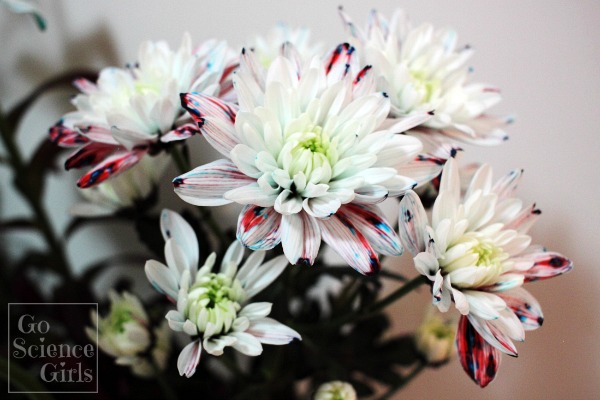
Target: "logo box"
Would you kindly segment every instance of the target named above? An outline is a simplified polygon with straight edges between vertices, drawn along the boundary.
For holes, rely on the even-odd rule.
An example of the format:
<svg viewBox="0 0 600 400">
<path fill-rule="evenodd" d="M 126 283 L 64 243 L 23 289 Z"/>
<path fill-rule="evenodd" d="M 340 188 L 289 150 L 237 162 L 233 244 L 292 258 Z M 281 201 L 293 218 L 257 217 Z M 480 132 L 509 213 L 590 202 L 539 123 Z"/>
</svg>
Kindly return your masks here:
<svg viewBox="0 0 600 400">
<path fill-rule="evenodd" d="M 85 327 L 90 325 L 90 312 L 98 312 L 98 303 L 8 303 L 8 393 L 98 393 L 98 331 L 93 341 L 85 333 Z"/>
</svg>

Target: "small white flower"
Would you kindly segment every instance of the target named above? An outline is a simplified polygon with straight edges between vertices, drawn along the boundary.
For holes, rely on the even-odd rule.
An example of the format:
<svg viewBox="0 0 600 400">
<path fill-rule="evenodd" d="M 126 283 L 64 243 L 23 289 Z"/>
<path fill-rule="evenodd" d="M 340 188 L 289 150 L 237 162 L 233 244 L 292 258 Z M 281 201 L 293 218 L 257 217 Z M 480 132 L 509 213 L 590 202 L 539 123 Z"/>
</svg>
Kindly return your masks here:
<svg viewBox="0 0 600 400">
<path fill-rule="evenodd" d="M 320 385 L 315 394 L 314 400 L 356 400 L 357 396 L 356 392 L 352 385 L 346 382 L 338 381 L 332 381 Z"/>
<path fill-rule="evenodd" d="M 78 147 L 65 163 L 66 169 L 92 167 L 78 182 L 78 186 L 84 188 L 93 186 L 134 166 L 147 154 L 154 154 L 162 150 L 160 143 L 186 139 L 198 131 L 189 117 L 180 106 L 180 93 L 192 91 L 202 92 L 231 100 L 232 90 L 230 75 L 237 62 L 225 42 L 207 41 L 197 49 L 193 50 L 190 36 L 186 33 L 178 50 L 171 50 L 166 42 L 145 42 L 139 49 L 138 62 L 125 68 L 106 68 L 101 71 L 96 83 L 83 79 L 76 80 L 75 85 L 82 92 L 71 101 L 77 110 L 66 114 L 50 131 L 50 138 L 62 147 Z"/>
<path fill-rule="evenodd" d="M 196 236 L 193 230 L 181 216 L 169 210 L 163 210 L 161 217 L 161 230 L 166 241 L 165 255 L 168 266 L 150 259 L 145 266 L 146 275 L 155 288 L 177 304 L 177 309 L 169 311 L 166 316 L 171 329 L 189 334 L 194 339 L 181 352 L 177 363 L 180 374 L 189 377 L 194 374 L 203 349 L 210 354 L 217 356 L 222 354 L 225 347 L 230 346 L 251 357 L 262 354 L 262 344 L 283 345 L 301 337 L 296 331 L 268 317 L 272 304 L 267 302 L 249 303 L 250 299 L 274 281 L 288 264 L 284 256 L 279 256 L 263 264 L 265 252 L 253 252 L 240 268 L 244 252 L 243 246 L 237 241 L 230 246 L 223 259 L 219 271 L 212 271 L 216 258 L 214 253 L 209 256 L 202 267 L 198 268 L 199 254 Z"/>
<path fill-rule="evenodd" d="M 414 256 L 415 268 L 432 282 L 433 303 L 443 312 L 448 311 L 452 303 L 461 314 L 457 339 L 460 360 L 468 374 L 481 386 L 485 386 L 493 379 L 499 363 L 499 351 L 515 356 L 517 352 L 513 340 L 524 341 L 525 331 L 539 328 L 543 321 L 541 308 L 533 296 L 521 287 L 524 283 L 549 278 L 570 271 L 572 262 L 561 255 L 531 244 L 531 237 L 526 233 L 541 214 L 534 206 L 524 207 L 522 200 L 512 197 L 522 174 L 520 170 L 513 171 L 493 185 L 491 168 L 484 164 L 475 173 L 464 195 L 462 196 L 458 168 L 454 159 L 450 159 L 444 167 L 438 196 L 434 204 L 430 223 L 418 196 L 412 191 L 407 193 L 400 203 L 400 236 L 405 246 Z"/>
<path fill-rule="evenodd" d="M 439 313 L 436 313 L 432 307 L 427 312 L 425 319 L 417 329 L 415 333 L 415 341 L 418 351 L 424 356 L 428 363 L 433 364 L 440 364 L 446 362 L 455 352 L 454 344 L 457 327 L 456 321 L 445 319 Z"/>
<path fill-rule="evenodd" d="M 439 174 L 440 166 L 417 158 L 422 147 L 419 139 L 395 133 L 412 127 L 429 118 L 427 112 L 399 121 L 394 131 L 381 127 L 388 114 L 390 105 L 385 93 L 373 93 L 373 84 L 368 67 L 360 69 L 351 46 L 341 43 L 324 61 L 315 58 L 303 63 L 288 55 L 279 56 L 267 70 L 262 69 L 253 53 L 244 52 L 233 83 L 239 99 L 239 107 L 202 94 L 189 93 L 181 97 L 184 105 L 198 123 L 205 139 L 226 158 L 199 167 L 173 180 L 175 191 L 183 200 L 195 205 L 214 206 L 235 202 L 244 206 L 238 221 L 238 239 L 246 246 L 254 250 L 268 250 L 281 243 L 286 256 L 292 264 L 313 264 L 323 240 L 341 255 L 348 264 L 363 274 L 372 274 L 380 268 L 378 254 L 401 255 L 402 249 L 398 238 L 383 217 L 376 204 L 391 196 L 399 196 L 423 181 Z"/>
<path fill-rule="evenodd" d="M 365 31 L 359 29 L 341 9 L 340 14 L 352 37 L 352 42 L 362 55 L 364 62 L 373 65 L 379 88 L 389 94 L 391 101 L 390 117 L 395 118 L 411 115 L 416 112 L 435 111 L 435 115 L 421 126 L 411 130 L 410 134 L 432 136 L 428 139 L 439 146 L 449 139 L 479 144 L 497 144 L 508 138 L 502 128 L 511 119 L 488 115 L 486 111 L 501 100 L 499 90 L 492 86 L 481 83 L 468 83 L 469 68 L 467 64 L 474 51 L 469 47 L 457 48 L 457 34 L 451 29 L 435 29 L 430 23 L 413 28 L 404 12 L 398 8 L 389 20 L 375 10 L 371 12 Z"/>
<path fill-rule="evenodd" d="M 110 304 L 110 313 L 102 318 L 93 309 L 91 317 L 94 328 L 86 327 L 86 333 L 89 338 L 97 342 L 100 349 L 115 358 L 115 364 L 129 366 L 134 374 L 141 377 L 150 377 L 155 375 L 156 371 L 164 369 L 170 350 L 170 335 L 166 321 L 162 323 L 151 332 L 148 317 L 141 303 L 138 298 L 126 292 L 120 295 L 111 290 L 109 294 Z M 146 354 L 151 346 L 150 352 L 151 360 Z M 96 337 L 96 328 L 98 333 Z"/>
</svg>

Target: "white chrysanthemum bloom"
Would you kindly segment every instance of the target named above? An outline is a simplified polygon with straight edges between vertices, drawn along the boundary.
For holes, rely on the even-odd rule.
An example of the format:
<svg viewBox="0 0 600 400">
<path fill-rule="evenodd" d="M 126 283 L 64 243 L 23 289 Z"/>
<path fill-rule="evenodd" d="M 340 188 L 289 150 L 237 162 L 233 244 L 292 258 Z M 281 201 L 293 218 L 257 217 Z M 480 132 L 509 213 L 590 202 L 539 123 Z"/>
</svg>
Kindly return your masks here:
<svg viewBox="0 0 600 400">
<path fill-rule="evenodd" d="M 320 385 L 315 394 L 314 400 L 356 400 L 357 396 L 356 392 L 352 385 L 346 382 L 338 381 L 332 381 Z"/>
<path fill-rule="evenodd" d="M 86 201 L 74 204 L 70 209 L 71 215 L 79 217 L 98 217 L 111 215 L 122 209 L 133 207 L 140 201 L 148 198 L 157 185 L 169 161 L 169 156 L 163 153 L 153 157 L 144 157 L 136 167 L 128 170 L 109 180 L 87 189 L 80 189 L 79 192 Z"/>
<path fill-rule="evenodd" d="M 430 307 L 424 319 L 415 332 L 415 342 L 417 349 L 423 356 L 429 364 L 440 364 L 449 360 L 455 352 L 454 344 L 457 327 L 456 321 L 447 318 L 443 318 L 439 312 L 436 313 L 434 309 Z"/>
<path fill-rule="evenodd" d="M 470 70 L 467 64 L 474 51 L 469 47 L 457 48 L 457 34 L 451 29 L 435 29 L 430 23 L 413 28 L 403 10 L 396 10 L 389 21 L 377 11 L 372 10 L 365 31 L 360 30 L 340 8 L 341 15 L 352 37 L 352 42 L 361 53 L 365 63 L 372 64 L 377 78 L 378 88 L 389 94 L 391 101 L 390 118 L 403 117 L 418 112 L 435 110 L 435 116 L 410 133 L 417 135 L 425 134 L 434 136 L 443 143 L 448 138 L 476 144 L 498 144 L 508 138 L 502 127 L 510 122 L 510 118 L 487 115 L 488 110 L 501 100 L 499 90 L 487 84 L 467 82 Z"/>
<path fill-rule="evenodd" d="M 145 42 L 140 48 L 137 63 L 126 68 L 107 68 L 102 70 L 96 83 L 83 79 L 74 82 L 81 92 L 71 101 L 78 110 L 67 114 L 50 131 L 50 139 L 65 147 L 81 147 L 70 156 L 65 165 L 67 169 L 92 166 L 93 168 L 79 180 L 78 186 L 85 188 L 95 185 L 133 166 L 146 154 L 154 154 L 161 150 L 158 141 L 167 142 L 188 138 L 197 131 L 180 105 L 179 95 L 183 92 L 196 91 L 231 99 L 231 82 L 229 76 L 236 62 L 225 42 L 207 41 L 198 50 L 193 50 L 190 36 L 185 33 L 181 46 L 175 51 L 169 48 L 166 42 Z"/>
<path fill-rule="evenodd" d="M 284 345 L 295 339 L 302 339 L 296 331 L 268 317 L 272 304 L 267 302 L 249 303 L 250 299 L 274 281 L 288 264 L 284 256 L 279 256 L 263 264 L 265 252 L 253 252 L 240 268 L 244 252 L 243 246 L 237 241 L 230 246 L 223 259 L 219 271 L 213 271 L 216 258 L 214 253 L 209 256 L 202 267 L 198 268 L 199 253 L 196 235 L 191 227 L 180 215 L 164 209 L 161 218 L 161 230 L 166 241 L 165 248 L 166 266 L 156 260 L 149 260 L 145 266 L 146 275 L 155 288 L 177 304 L 177 309 L 169 311 L 166 316 L 171 329 L 189 334 L 194 339 L 181 351 L 177 363 L 180 375 L 188 377 L 193 375 L 199 362 L 202 349 L 214 356 L 221 355 L 225 347 L 230 346 L 246 355 L 255 356 L 262 354 L 262 344 Z"/>
<path fill-rule="evenodd" d="M 303 64 L 297 64 L 298 58 L 279 56 L 266 71 L 262 69 L 253 53 L 243 52 L 239 69 L 234 78 L 234 85 L 239 101 L 239 107 L 202 94 L 191 93 L 181 96 L 184 106 L 196 120 L 204 136 L 225 158 L 197 168 L 173 180 L 175 191 L 184 201 L 201 206 L 215 206 L 234 202 L 244 205 L 238 221 L 237 238 L 246 246 L 254 250 L 268 250 L 281 243 L 285 254 L 291 263 L 313 264 L 322 239 L 341 255 L 348 264 L 362 273 L 369 274 L 380 269 L 377 253 L 399 255 L 403 252 L 399 240 L 375 205 L 390 196 L 398 196 L 439 173 L 439 165 L 416 157 L 421 149 L 421 142 L 413 137 L 396 134 L 424 121 L 430 116 L 424 113 L 400 121 L 394 130 L 380 128 L 389 111 L 389 100 L 385 93 L 373 93 L 369 67 L 360 70 L 356 62 L 354 49 L 345 43 L 337 47 L 325 61 L 315 58 Z"/>
<path fill-rule="evenodd" d="M 166 320 L 150 332 L 150 324 L 147 314 L 138 298 L 126 292 L 120 295 L 111 290 L 109 294 L 110 304 L 110 313 L 101 319 L 94 309 L 90 314 L 94 328 L 86 327 L 86 333 L 90 339 L 96 341 L 101 350 L 115 358 L 116 364 L 130 367 L 134 374 L 141 377 L 151 377 L 164 368 L 170 351 L 170 334 Z"/>
<path fill-rule="evenodd" d="M 455 160 L 451 158 L 444 167 L 439 194 L 434 204 L 430 224 L 419 199 L 414 192 L 408 192 L 400 204 L 400 238 L 413 255 L 416 269 L 432 281 L 433 303 L 443 312 L 448 311 L 452 301 L 462 315 L 457 336 L 458 349 L 463 366 L 473 379 L 483 387 L 493 379 L 499 360 L 499 351 L 515 356 L 517 352 L 512 340 L 524 341 L 524 331 L 538 328 L 543 322 L 542 310 L 534 297 L 521 287 L 526 282 L 549 278 L 570 271 L 573 263 L 561 255 L 530 244 L 532 238 L 526 233 L 541 213 L 534 206 L 523 207 L 522 200 L 512 197 L 523 171 L 516 170 L 493 185 L 491 167 L 484 165 L 475 173 L 465 195 L 461 196 L 459 173 Z"/>
<path fill-rule="evenodd" d="M 310 30 L 307 28 L 298 28 L 294 29 L 285 23 L 281 22 L 271 29 L 269 33 L 265 36 L 256 36 L 252 42 L 247 47 L 251 49 L 256 54 L 258 61 L 263 67 L 268 68 L 277 57 L 282 53 L 285 44 L 292 44 L 301 60 L 309 60 L 313 57 L 323 55 L 324 49 L 324 44 L 320 42 L 313 43 L 310 39 Z"/>
</svg>

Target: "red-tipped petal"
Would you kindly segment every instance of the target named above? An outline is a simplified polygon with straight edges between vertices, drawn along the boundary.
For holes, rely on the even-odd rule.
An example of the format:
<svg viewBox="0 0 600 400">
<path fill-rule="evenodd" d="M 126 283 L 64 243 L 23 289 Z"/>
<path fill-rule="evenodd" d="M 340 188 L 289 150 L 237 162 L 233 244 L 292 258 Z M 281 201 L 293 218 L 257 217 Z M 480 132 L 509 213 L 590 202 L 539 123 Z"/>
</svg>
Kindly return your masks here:
<svg viewBox="0 0 600 400">
<path fill-rule="evenodd" d="M 114 153 L 124 151 L 124 148 L 112 145 L 93 142 L 82 147 L 70 155 L 65 162 L 65 169 L 68 170 L 75 168 L 83 168 L 98 164 Z"/>
<path fill-rule="evenodd" d="M 77 184 L 80 188 L 88 188 L 98 184 L 113 176 L 123 172 L 132 167 L 139 161 L 146 151 L 144 150 L 135 150 L 131 152 L 120 152 L 109 157 L 99 164 L 93 169 L 80 178 Z"/>
<path fill-rule="evenodd" d="M 394 229 L 386 220 L 378 208 L 372 205 L 360 205 L 351 203 L 341 207 L 338 213 L 343 213 L 348 219 L 368 240 L 375 251 L 382 254 L 394 256 L 400 256 L 403 252 L 403 248 L 399 238 Z"/>
<path fill-rule="evenodd" d="M 509 291 L 498 294 L 506 303 L 509 308 L 513 311 L 522 324 L 525 330 L 534 330 L 540 327 L 543 323 L 544 319 L 541 307 L 535 298 L 529 292 L 522 288 L 517 288 Z"/>
<path fill-rule="evenodd" d="M 513 264 L 513 269 L 517 272 L 522 273 L 525 277 L 525 282 L 537 281 L 554 277 L 570 271 L 573 267 L 572 261 L 560 254 L 555 252 L 549 252 L 543 251 L 530 253 L 519 257 L 512 258 Z"/>
<path fill-rule="evenodd" d="M 321 230 L 323 240 L 330 246 L 353 268 L 362 274 L 366 275 L 370 275 L 374 274 L 380 270 L 380 265 L 378 257 L 366 238 L 350 221 L 343 213 L 337 213 L 327 219 L 319 219 L 317 221 Z"/>
<path fill-rule="evenodd" d="M 326 73 L 328 76 L 328 82 L 334 82 L 340 80 L 347 75 L 350 70 L 354 56 L 355 48 L 347 43 L 341 43 L 331 53 L 328 61 L 326 65 Z"/>
<path fill-rule="evenodd" d="M 281 221 L 281 214 L 277 213 L 273 207 L 268 208 L 251 205 L 246 205 L 242 211 L 238 219 L 237 237 L 240 242 L 252 250 L 270 250 L 280 243 L 281 239 L 281 231 L 280 227 Z"/>
<path fill-rule="evenodd" d="M 466 373 L 482 388 L 487 386 L 495 377 L 499 367 L 501 354 L 499 350 L 487 343 L 479 334 L 470 323 L 467 317 L 461 316 L 459 323 L 456 341 L 458 356 L 462 366 Z"/>
<path fill-rule="evenodd" d="M 89 139 L 81 134 L 77 131 L 73 129 L 66 127 L 61 120 L 49 129 L 49 136 L 51 141 L 62 147 L 77 147 L 89 143 Z"/>
<path fill-rule="evenodd" d="M 217 150 L 228 158 L 231 151 L 239 142 L 236 135 L 234 127 L 237 111 L 237 106 L 233 104 L 225 102 L 217 98 L 199 93 L 186 93 L 181 95 L 181 104 L 189 113 L 197 124 L 200 130 L 210 144 Z"/>
<path fill-rule="evenodd" d="M 161 137 L 161 142 L 166 143 L 168 142 L 184 140 L 200 132 L 196 125 L 190 123 L 181 126 L 169 132 Z"/>
</svg>

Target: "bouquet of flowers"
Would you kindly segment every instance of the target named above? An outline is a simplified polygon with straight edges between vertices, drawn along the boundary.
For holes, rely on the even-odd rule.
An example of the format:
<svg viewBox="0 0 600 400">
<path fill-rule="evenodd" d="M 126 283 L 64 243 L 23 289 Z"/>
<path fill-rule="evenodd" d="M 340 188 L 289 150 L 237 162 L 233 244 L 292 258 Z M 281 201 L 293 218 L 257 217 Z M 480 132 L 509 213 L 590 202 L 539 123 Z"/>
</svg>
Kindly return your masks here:
<svg viewBox="0 0 600 400">
<path fill-rule="evenodd" d="M 176 398 L 195 390 L 212 399 L 349 399 L 372 395 L 389 399 L 421 371 L 447 363 L 455 354 L 467 375 L 478 385 L 485 388 L 497 375 L 502 355 L 517 356 L 516 343 L 543 324 L 542 307 L 523 285 L 569 272 L 571 260 L 536 243 L 527 232 L 542 214 L 535 204 L 524 204 L 515 193 L 523 172 L 517 168 L 495 179 L 489 164 L 461 164 L 462 145 L 502 146 L 511 117 L 491 114 L 489 110 L 502 99 L 497 88 L 470 80 L 471 47 L 459 47 L 456 32 L 427 25 L 413 26 L 401 9 L 388 16 L 373 10 L 363 28 L 340 7 L 339 43 L 331 46 L 311 41 L 308 29 L 279 24 L 266 36 L 260 36 L 237 48 L 218 38 L 196 42 L 186 33 L 176 49 L 165 42 L 146 42 L 126 66 L 62 75 L 35 90 L 10 110 L 0 110 L 0 128 L 15 186 L 32 210 L 33 218 L 1 221 L 3 232 L 30 228 L 40 233 L 48 245 L 2 268 L 5 295 L 10 303 L 99 303 L 99 309 L 50 314 L 56 342 L 98 345 L 97 365 L 89 364 L 89 371 L 102 371 L 101 379 L 79 382 L 81 391 L 92 385 L 108 398 L 144 397 Z M 132 226 L 149 253 L 116 256 L 75 275 L 63 250 L 74 230 L 104 221 Z M 27 161 L 15 141 L 19 123 L 33 101 L 45 91 L 72 80 L 77 92 L 71 101 L 73 109 L 49 128 L 49 137 Z M 73 218 L 62 237 L 55 235 L 42 200 L 46 178 L 65 148 L 70 149 L 63 166 L 84 171 L 76 183 L 85 201 L 70 208 Z M 431 303 L 421 325 L 413 334 L 394 334 L 386 308 L 420 286 L 431 292 Z M 11 361 L 12 385 L 40 392 L 66 390 L 70 380 L 28 378 L 37 363 L 18 358 Z M 106 296 L 97 297 L 98 280 L 124 261 L 136 264 L 137 277 L 118 279 Z M 219 154 L 198 166 L 190 152 L 193 141 L 213 148 Z M 217 218 L 213 207 L 235 204 L 236 220 Z M 417 274 L 388 265 L 396 256 L 409 260 Z M 12 0 L 13 11 L 32 13 L 43 28 L 44 21 L 37 11 Z M 178 201 L 167 207 L 164 181 L 170 180 Z M 51 290 L 43 290 L 38 273 L 47 273 L 55 282 Z M 134 289 L 141 283 L 157 293 L 142 296 Z M 23 332 L 21 324 L 9 326 L 9 334 Z M 390 209 L 397 210 L 398 217 L 388 217 Z M 177 176 L 165 174 L 175 166 Z"/>
</svg>

